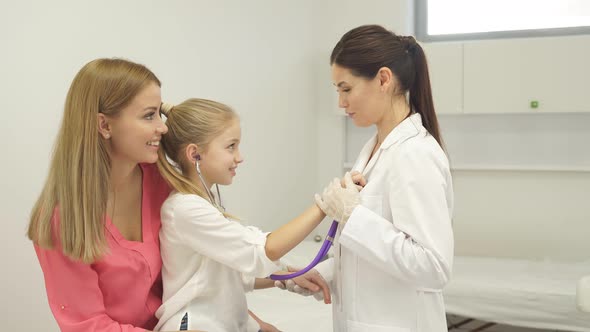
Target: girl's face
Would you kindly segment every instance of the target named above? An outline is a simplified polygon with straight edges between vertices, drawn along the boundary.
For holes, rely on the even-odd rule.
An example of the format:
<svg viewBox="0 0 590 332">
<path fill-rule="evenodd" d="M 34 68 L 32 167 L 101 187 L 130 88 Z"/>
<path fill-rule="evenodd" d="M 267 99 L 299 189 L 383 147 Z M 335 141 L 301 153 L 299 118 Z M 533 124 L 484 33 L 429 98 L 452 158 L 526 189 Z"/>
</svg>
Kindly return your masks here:
<svg viewBox="0 0 590 332">
<path fill-rule="evenodd" d="M 203 176 L 210 187 L 214 184 L 227 185 L 231 184 L 236 173 L 237 166 L 243 161 L 239 148 L 241 133 L 240 123 L 237 118 L 232 120 L 230 125 L 219 135 L 212 140 L 207 146 L 204 152 L 200 153 L 200 168 Z"/>
<path fill-rule="evenodd" d="M 155 163 L 159 157 L 157 153 L 162 135 L 169 130 L 162 120 L 160 116 L 161 95 L 159 86 L 155 83 L 151 83 L 142 90 L 132 101 L 128 106 L 123 109 L 116 115 L 108 118 L 108 126 L 110 137 L 110 156 L 112 160 L 134 163 Z"/>
<path fill-rule="evenodd" d="M 337 87 L 337 91 L 339 96 L 338 102 L 338 106 L 344 109 L 348 117 L 352 119 L 355 125 L 361 127 L 366 127 L 377 123 L 383 115 L 383 108 L 381 104 L 383 97 L 381 81 L 378 74 L 374 79 L 368 79 L 353 75 L 349 69 L 334 64 L 332 67 L 332 76 L 333 84 Z"/>
</svg>

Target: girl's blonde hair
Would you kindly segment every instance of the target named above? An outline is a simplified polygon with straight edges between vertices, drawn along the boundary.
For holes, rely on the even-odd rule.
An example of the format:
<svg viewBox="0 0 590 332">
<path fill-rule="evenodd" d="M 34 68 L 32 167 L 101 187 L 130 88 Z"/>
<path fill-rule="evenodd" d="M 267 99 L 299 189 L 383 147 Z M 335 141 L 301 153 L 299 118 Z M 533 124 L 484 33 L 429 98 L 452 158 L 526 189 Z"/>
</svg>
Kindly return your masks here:
<svg viewBox="0 0 590 332">
<path fill-rule="evenodd" d="M 88 263 L 92 263 L 101 257 L 108 249 L 105 234 L 105 214 L 108 195 L 111 164 L 105 141 L 99 137 L 98 124 L 98 113 L 115 116 L 132 101 L 134 97 L 150 83 L 161 84 L 157 77 L 145 66 L 121 59 L 97 59 L 86 64 L 76 75 L 67 94 L 61 126 L 57 137 L 47 178 L 40 196 L 32 209 L 28 231 L 28 237 L 36 244 L 45 248 L 53 248 L 53 235 L 59 239 L 63 253 L 70 258 Z M 59 214 L 59 235 L 52 227 L 52 218 L 55 211 Z"/>
<path fill-rule="evenodd" d="M 193 166 L 192 161 L 188 161 L 184 153 L 186 146 L 192 143 L 206 150 L 209 143 L 226 129 L 233 120 L 238 118 L 237 114 L 227 105 L 217 102 L 205 99 L 191 98 L 178 105 L 162 104 L 161 111 L 167 118 L 166 123 L 169 132 L 161 138 L 161 147 L 158 151 L 159 157 L 157 163 L 160 173 L 172 188 L 180 193 L 197 195 L 209 201 L 209 197 L 205 191 L 195 184 L 187 175 Z M 225 216 L 234 217 L 222 211 L 221 211 Z M 172 165 L 169 160 L 173 161 L 177 166 Z"/>
</svg>

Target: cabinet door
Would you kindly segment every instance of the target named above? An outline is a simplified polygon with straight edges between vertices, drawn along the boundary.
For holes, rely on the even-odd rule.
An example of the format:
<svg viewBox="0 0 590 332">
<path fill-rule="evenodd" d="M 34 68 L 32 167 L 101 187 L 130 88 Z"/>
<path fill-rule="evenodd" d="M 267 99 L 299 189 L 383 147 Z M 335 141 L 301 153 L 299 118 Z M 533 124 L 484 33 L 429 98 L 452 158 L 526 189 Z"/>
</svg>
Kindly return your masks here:
<svg viewBox="0 0 590 332">
<path fill-rule="evenodd" d="M 447 114 L 451 113 L 453 114 L 462 113 L 463 109 L 463 74 L 462 70 L 463 64 L 463 51 L 461 43 L 450 43 L 426 43 L 422 45 L 427 58 L 435 109 L 437 113 Z"/>
<path fill-rule="evenodd" d="M 577 36 L 495 40 L 464 42 L 464 113 L 521 113 L 544 112 L 589 112 L 590 108 L 586 99 L 589 91 L 587 81 L 590 76 L 590 36 Z"/>
</svg>

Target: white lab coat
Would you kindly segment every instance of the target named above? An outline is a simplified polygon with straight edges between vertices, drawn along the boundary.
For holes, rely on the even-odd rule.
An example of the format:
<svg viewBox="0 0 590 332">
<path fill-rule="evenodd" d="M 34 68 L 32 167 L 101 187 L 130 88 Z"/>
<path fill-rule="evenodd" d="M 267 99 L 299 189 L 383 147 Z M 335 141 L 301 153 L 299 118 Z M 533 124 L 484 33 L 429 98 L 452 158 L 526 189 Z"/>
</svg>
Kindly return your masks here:
<svg viewBox="0 0 590 332">
<path fill-rule="evenodd" d="M 335 257 L 317 266 L 318 271 L 330 282 L 333 296 L 333 310 L 334 332 L 432 332 L 447 331 L 442 289 L 449 280 L 452 266 L 454 245 L 451 221 L 453 206 L 453 192 L 448 160 L 445 154 L 436 141 L 424 128 L 419 114 L 412 114 L 391 131 L 373 157 L 368 160 L 376 142 L 376 136 L 367 142 L 353 168 L 364 174 L 368 184 L 360 191 L 362 203 L 356 207 L 344 227 L 338 231 L 334 247 Z"/>
<path fill-rule="evenodd" d="M 206 200 L 199 196 L 172 192 L 161 208 L 162 224 L 160 235 L 160 244 L 162 257 L 163 303 L 156 313 L 159 322 L 154 330 L 171 331 L 178 330 L 183 316 L 188 312 L 188 330 L 232 332 L 258 331 L 258 326 L 249 318 L 245 292 L 253 290 L 255 277 L 263 278 L 282 268 L 266 256 L 265 247 L 267 234 L 254 227 L 246 227 L 235 221 L 228 220 Z"/>
</svg>

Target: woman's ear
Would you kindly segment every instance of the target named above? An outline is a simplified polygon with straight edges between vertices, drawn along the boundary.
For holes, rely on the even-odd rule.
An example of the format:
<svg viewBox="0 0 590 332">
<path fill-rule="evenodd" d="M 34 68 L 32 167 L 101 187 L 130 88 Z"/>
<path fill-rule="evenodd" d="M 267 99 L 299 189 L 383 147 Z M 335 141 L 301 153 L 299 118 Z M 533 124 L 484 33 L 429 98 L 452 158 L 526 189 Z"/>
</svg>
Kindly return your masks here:
<svg viewBox="0 0 590 332">
<path fill-rule="evenodd" d="M 377 75 L 379 81 L 380 87 L 381 92 L 386 92 L 393 88 L 395 88 L 396 80 L 391 70 L 387 67 L 381 67 L 378 72 Z"/>
<path fill-rule="evenodd" d="M 99 113 L 97 117 L 97 120 L 98 130 L 101 136 L 105 139 L 110 139 L 111 137 L 111 129 L 107 116 L 101 113 Z"/>
</svg>

